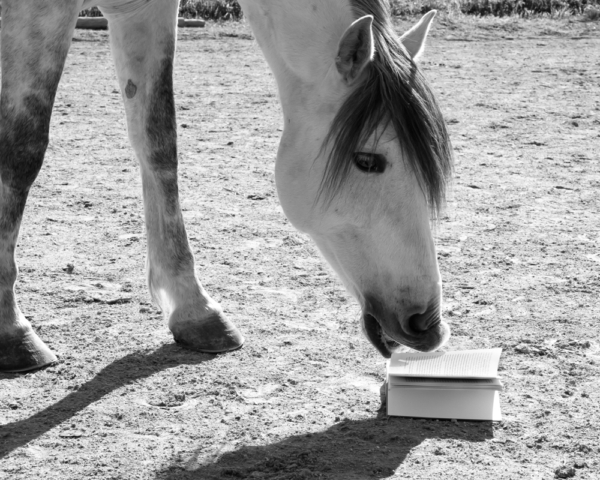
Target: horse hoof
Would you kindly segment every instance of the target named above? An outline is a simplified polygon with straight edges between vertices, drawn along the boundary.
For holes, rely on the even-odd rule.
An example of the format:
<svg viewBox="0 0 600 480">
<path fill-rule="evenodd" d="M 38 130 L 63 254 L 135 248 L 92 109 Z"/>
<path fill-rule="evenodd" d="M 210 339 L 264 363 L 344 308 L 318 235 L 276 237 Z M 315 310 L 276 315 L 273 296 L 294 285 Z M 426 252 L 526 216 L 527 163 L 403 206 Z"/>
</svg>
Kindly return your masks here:
<svg viewBox="0 0 600 480">
<path fill-rule="evenodd" d="M 28 329 L 25 334 L 19 337 L 10 337 L 5 341 L 0 339 L 0 372 L 9 373 L 14 373 L 25 372 L 41 368 L 57 362 L 57 358 L 33 330 Z"/>
<path fill-rule="evenodd" d="M 232 351 L 241 347 L 245 340 L 239 331 L 232 322 L 227 319 L 222 313 L 214 313 L 206 319 L 199 321 L 182 314 L 175 310 L 171 316 L 169 325 L 174 337 L 175 341 L 188 348 L 205 353 L 222 353 Z"/>
</svg>

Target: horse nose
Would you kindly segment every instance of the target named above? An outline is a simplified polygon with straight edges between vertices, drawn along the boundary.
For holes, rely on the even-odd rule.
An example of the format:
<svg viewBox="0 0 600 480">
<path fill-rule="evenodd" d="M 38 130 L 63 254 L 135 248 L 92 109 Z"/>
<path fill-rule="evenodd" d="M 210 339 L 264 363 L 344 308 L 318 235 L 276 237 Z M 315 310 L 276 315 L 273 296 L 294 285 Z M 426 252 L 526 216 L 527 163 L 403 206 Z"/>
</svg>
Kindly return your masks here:
<svg viewBox="0 0 600 480">
<path fill-rule="evenodd" d="M 381 352 L 384 357 L 388 358 L 399 343 L 420 351 L 426 352 L 435 350 L 445 344 L 450 335 L 450 329 L 447 323 L 441 318 L 441 295 L 436 295 L 422 302 L 415 302 L 409 306 L 405 303 L 402 308 L 390 308 L 374 295 L 367 297 L 367 302 L 362 319 L 363 329 L 367 337 L 376 348 Z"/>
<path fill-rule="evenodd" d="M 441 303 L 439 298 L 434 298 L 430 303 L 419 306 L 415 306 L 407 311 L 405 311 L 403 316 L 397 316 L 401 332 L 397 338 L 399 342 L 419 351 L 427 352 L 436 350 L 447 342 L 450 335 L 450 329 L 447 323 L 442 319 L 441 312 Z"/>
<path fill-rule="evenodd" d="M 410 314 L 404 318 L 401 322 L 403 330 L 412 335 L 419 335 L 433 327 L 437 326 L 441 322 L 440 307 L 440 302 L 436 300 L 432 303 L 424 307 L 417 309 L 417 313 Z"/>
</svg>

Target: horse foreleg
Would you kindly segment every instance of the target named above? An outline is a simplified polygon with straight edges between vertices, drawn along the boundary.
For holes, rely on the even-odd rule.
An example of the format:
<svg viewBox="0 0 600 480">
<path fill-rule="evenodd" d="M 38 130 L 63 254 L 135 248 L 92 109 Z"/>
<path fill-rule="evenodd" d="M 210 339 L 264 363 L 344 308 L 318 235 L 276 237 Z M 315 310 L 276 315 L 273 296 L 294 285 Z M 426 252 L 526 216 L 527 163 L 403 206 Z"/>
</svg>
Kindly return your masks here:
<svg viewBox="0 0 600 480">
<path fill-rule="evenodd" d="M 56 357 L 36 334 L 19 309 L 14 290 L 17 274 L 15 251 L 20 225 L 29 191 L 41 167 L 48 142 L 50 118 L 56 91 L 70 43 L 81 1 L 40 2 L 36 0 L 4 0 L 2 7 L 2 26 L 1 30 L 2 80 L 0 99 L 0 371 L 17 372 L 38 368 L 56 361 Z"/>
<path fill-rule="evenodd" d="M 172 73 L 176 36 L 177 0 L 140 3 L 140 8 L 123 10 L 118 7 L 101 7 L 104 15 L 108 17 L 112 49 L 126 112 L 129 137 L 141 167 L 148 249 L 147 266 L 149 288 L 154 299 L 163 311 L 176 341 L 200 351 L 217 353 L 239 348 L 244 340 L 237 329 L 224 315 L 218 303 L 211 299 L 196 278 L 193 257 L 188 241 L 178 199 L 176 125 L 172 83 Z"/>
</svg>

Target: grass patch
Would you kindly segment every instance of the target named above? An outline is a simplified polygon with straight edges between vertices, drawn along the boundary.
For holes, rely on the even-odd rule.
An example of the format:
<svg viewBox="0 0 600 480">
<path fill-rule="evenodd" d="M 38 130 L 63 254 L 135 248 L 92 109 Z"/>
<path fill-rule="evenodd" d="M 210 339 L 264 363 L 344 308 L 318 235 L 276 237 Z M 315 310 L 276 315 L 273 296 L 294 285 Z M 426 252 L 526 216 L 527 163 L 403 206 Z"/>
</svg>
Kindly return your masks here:
<svg viewBox="0 0 600 480">
<path fill-rule="evenodd" d="M 600 0 L 390 0 L 393 14 L 405 16 L 422 14 L 434 9 L 449 13 L 459 13 L 467 15 L 504 17 L 509 16 L 527 17 L 536 16 L 548 16 L 554 18 L 560 18 L 571 15 L 582 15 L 589 20 L 600 20 Z M 201 18 L 207 20 L 238 20 L 242 18 L 242 11 L 237 0 L 182 0 L 178 16 L 188 18 Z M 81 12 L 81 16 L 101 16 L 100 10 L 95 8 Z"/>
<path fill-rule="evenodd" d="M 242 16 L 242 12 L 241 8 L 236 0 L 182 0 L 180 7 L 179 16 L 187 18 L 201 18 L 207 20 L 239 20 Z"/>
<path fill-rule="evenodd" d="M 179 17 L 194 19 L 217 20 L 238 20 L 242 18 L 242 11 L 240 6 L 236 0 L 181 0 L 179 11 Z M 102 16 L 100 10 L 96 7 L 80 12 L 80 16 Z"/>
<path fill-rule="evenodd" d="M 528 17 L 538 15 L 549 16 L 555 18 L 570 15 L 585 15 L 589 10 L 593 11 L 600 8 L 600 0 L 411 0 L 391 0 L 393 15 L 407 15 L 422 14 L 433 9 L 449 13 L 461 13 L 466 15 L 503 17 L 510 16 Z"/>
</svg>

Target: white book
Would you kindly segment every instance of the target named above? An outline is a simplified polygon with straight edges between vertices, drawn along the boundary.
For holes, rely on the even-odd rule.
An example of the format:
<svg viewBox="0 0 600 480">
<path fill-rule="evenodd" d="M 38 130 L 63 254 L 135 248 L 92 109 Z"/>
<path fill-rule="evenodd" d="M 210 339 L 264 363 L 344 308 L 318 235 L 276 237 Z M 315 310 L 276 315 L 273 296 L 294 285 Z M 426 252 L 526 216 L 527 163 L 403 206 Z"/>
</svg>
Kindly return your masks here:
<svg viewBox="0 0 600 480">
<path fill-rule="evenodd" d="M 499 393 L 502 389 L 502 384 L 498 376 L 498 368 L 501 352 L 500 348 L 482 350 L 422 353 L 394 353 L 388 363 L 387 380 L 387 415 L 396 416 L 474 420 L 501 420 Z"/>
</svg>

